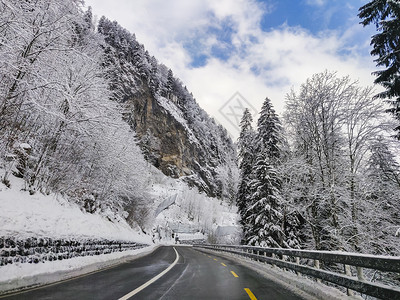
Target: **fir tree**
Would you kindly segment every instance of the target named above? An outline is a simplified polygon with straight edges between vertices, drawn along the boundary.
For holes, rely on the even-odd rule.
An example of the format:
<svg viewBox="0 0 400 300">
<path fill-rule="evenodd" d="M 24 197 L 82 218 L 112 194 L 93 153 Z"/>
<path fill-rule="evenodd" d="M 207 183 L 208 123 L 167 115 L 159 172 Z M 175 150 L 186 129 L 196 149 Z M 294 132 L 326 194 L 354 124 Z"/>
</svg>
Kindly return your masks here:
<svg viewBox="0 0 400 300">
<path fill-rule="evenodd" d="M 371 147 L 371 156 L 369 160 L 368 176 L 376 179 L 376 181 L 379 181 L 388 185 L 394 185 L 398 188 L 400 188 L 400 167 L 396 160 L 394 155 L 391 152 L 388 146 L 384 141 L 381 136 Z"/>
<path fill-rule="evenodd" d="M 389 99 L 392 108 L 387 111 L 391 113 L 400 121 L 400 57 L 399 53 L 400 49 L 400 2 L 392 0 L 373 0 L 359 9 L 359 16 L 362 20 L 361 24 L 365 26 L 372 23 L 376 25 L 378 33 L 372 37 L 371 42 L 373 49 L 371 55 L 379 57 L 375 60 L 378 66 L 387 68 L 373 73 L 377 76 L 375 83 L 382 85 L 386 90 L 376 96 L 383 99 Z M 400 126 L 396 126 L 397 138 L 400 139 Z"/>
<path fill-rule="evenodd" d="M 366 237 L 363 247 L 368 253 L 398 255 L 400 249 L 396 233 L 399 228 L 400 210 L 400 198 L 399 194 L 400 188 L 400 167 L 390 150 L 387 143 L 383 138 L 379 138 L 371 147 L 371 155 L 368 164 L 366 175 L 366 183 L 367 197 L 365 202 L 361 211 L 361 220 L 363 233 Z"/>
<path fill-rule="evenodd" d="M 251 232 L 246 232 L 245 237 L 248 244 L 270 247 L 279 247 L 284 245 L 283 241 L 284 237 L 281 226 L 282 222 L 282 213 L 280 212 L 282 204 L 281 193 L 281 182 L 275 168 L 270 162 L 267 155 L 267 151 L 265 150 L 257 156 L 257 161 L 254 168 L 255 176 L 251 183 L 251 190 L 255 192 L 251 196 L 251 204 L 248 208 L 248 215 L 246 222 L 251 225 Z"/>
<path fill-rule="evenodd" d="M 167 77 L 166 94 L 167 98 L 171 99 L 174 91 L 175 80 L 174 79 L 173 73 L 171 69 L 170 70 L 169 68 Z"/>
<path fill-rule="evenodd" d="M 282 128 L 281 123 L 275 111 L 272 106 L 270 98 L 266 98 L 263 104 L 258 122 L 258 139 L 257 152 L 261 152 L 265 149 L 268 157 L 270 158 L 273 163 L 280 158 L 281 154 L 280 147 L 282 143 Z"/>
<path fill-rule="evenodd" d="M 240 135 L 238 141 L 238 152 L 239 160 L 240 178 L 237 196 L 237 204 L 240 216 L 241 216 L 241 223 L 243 227 L 245 235 L 246 237 L 247 225 L 246 227 L 247 211 L 247 204 L 249 200 L 251 192 L 250 191 L 250 184 L 253 164 L 254 156 L 254 147 L 253 145 L 254 141 L 255 133 L 252 127 L 253 120 L 250 111 L 246 108 L 243 115 L 240 125 L 241 130 Z"/>
<path fill-rule="evenodd" d="M 258 132 L 256 137 L 255 150 L 258 155 L 252 168 L 253 179 L 251 181 L 248 189 L 251 193 L 246 212 L 245 242 L 249 244 L 274 247 L 281 246 L 287 246 L 282 229 L 283 227 L 283 203 L 281 193 L 281 178 L 277 171 L 281 154 L 282 134 L 282 129 L 280 121 L 275 111 L 272 106 L 270 99 L 266 98 L 261 110 L 258 122 Z"/>
<path fill-rule="evenodd" d="M 153 95 L 157 94 L 159 88 L 160 82 L 158 71 L 158 63 L 157 59 L 153 56 L 150 58 L 151 70 L 151 71 L 149 79 L 149 86 L 151 90 Z"/>
</svg>

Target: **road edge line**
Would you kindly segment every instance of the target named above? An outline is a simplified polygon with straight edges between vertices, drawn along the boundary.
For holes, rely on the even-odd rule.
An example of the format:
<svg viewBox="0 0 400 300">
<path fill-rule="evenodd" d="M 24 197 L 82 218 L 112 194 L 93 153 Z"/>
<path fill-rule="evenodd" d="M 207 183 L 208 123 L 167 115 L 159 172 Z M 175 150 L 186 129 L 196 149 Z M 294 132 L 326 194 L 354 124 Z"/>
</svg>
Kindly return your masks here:
<svg viewBox="0 0 400 300">
<path fill-rule="evenodd" d="M 130 298 L 144 289 L 156 281 L 172 269 L 177 263 L 179 259 L 179 255 L 174 246 L 173 248 L 176 254 L 176 258 L 174 262 L 167 268 L 163 271 L 148 281 L 129 293 L 118 299 L 119 300 L 126 300 Z"/>
<path fill-rule="evenodd" d="M 145 251 L 134 254 L 128 254 L 119 258 L 110 259 L 104 261 L 91 263 L 80 267 L 69 270 L 60 270 L 50 273 L 41 273 L 34 275 L 30 275 L 22 278 L 15 278 L 8 280 L 0 281 L 0 299 L 26 293 L 48 287 L 53 286 L 77 279 L 107 270 L 140 258 L 150 254 L 160 247 L 156 245 Z M 19 285 L 21 286 L 2 290 L 3 286 L 1 285 L 7 285 Z M 107 255 L 106 253 L 101 255 Z M 24 283 L 24 286 L 20 283 Z"/>
</svg>

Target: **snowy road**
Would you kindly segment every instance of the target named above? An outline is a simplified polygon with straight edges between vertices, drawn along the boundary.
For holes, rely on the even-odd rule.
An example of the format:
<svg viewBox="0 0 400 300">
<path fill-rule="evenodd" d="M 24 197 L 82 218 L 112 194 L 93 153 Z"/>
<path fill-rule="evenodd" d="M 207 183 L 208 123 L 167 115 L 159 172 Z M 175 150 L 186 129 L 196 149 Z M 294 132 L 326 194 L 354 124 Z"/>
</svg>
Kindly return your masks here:
<svg viewBox="0 0 400 300">
<path fill-rule="evenodd" d="M 257 273 L 235 262 L 235 260 L 200 252 L 190 247 L 175 247 L 176 251 L 171 247 L 160 247 L 152 253 L 146 256 L 110 269 L 60 283 L 6 297 L 1 299 L 118 299 L 130 294 L 135 293 L 130 299 L 301 299 L 271 282 Z M 155 277 L 173 265 L 161 278 L 146 286 Z"/>
</svg>

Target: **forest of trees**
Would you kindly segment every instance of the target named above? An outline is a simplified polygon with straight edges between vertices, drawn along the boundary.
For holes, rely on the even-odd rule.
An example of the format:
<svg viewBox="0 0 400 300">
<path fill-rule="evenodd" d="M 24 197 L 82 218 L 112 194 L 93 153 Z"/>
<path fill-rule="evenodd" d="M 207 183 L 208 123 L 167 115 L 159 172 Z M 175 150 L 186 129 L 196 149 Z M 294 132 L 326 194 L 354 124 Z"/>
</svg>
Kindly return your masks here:
<svg viewBox="0 0 400 300">
<path fill-rule="evenodd" d="M 148 90 L 154 99 L 170 101 L 184 121 L 199 150 L 198 173 L 191 175 L 219 197 L 232 200 L 235 195 L 243 229 L 243 243 L 262 246 L 354 251 L 381 254 L 400 254 L 399 238 L 400 214 L 400 166 L 397 160 L 398 141 L 392 137 L 394 127 L 398 131 L 400 87 L 398 45 L 399 5 L 397 1 L 375 0 L 361 8 L 360 13 L 364 26 L 374 22 L 381 33 L 371 38 L 378 65 L 388 69 L 377 73 L 377 83 L 384 85 L 385 91 L 376 96 L 372 87 L 361 87 L 358 82 L 329 71 L 315 74 L 304 82 L 298 91 L 292 90 L 287 94 L 285 111 L 282 120 L 277 114 L 270 99 L 266 98 L 255 129 L 250 111 L 244 111 L 238 145 L 240 179 L 238 183 L 234 148 L 226 130 L 207 115 L 198 105 L 193 96 L 171 70 L 151 56 L 130 32 L 104 17 L 100 19 L 96 31 L 90 8 L 84 13 L 81 1 L 69 0 L 44 0 L 28 1 L 10 0 L 0 2 L 0 163 L 2 183 L 10 187 L 10 175 L 22 178 L 29 193 L 60 193 L 73 199 L 89 212 L 112 210 L 139 222 L 147 205 L 146 190 L 151 175 L 145 157 L 150 161 L 152 153 L 146 152 L 146 136 L 138 141 L 135 134 L 135 112 L 127 111 L 126 101 Z M 390 109 L 382 105 L 381 97 L 389 101 Z M 387 110 L 397 118 L 397 123 L 390 118 Z"/>
<path fill-rule="evenodd" d="M 149 90 L 155 102 L 160 97 L 179 113 L 183 114 L 190 135 L 198 141 L 201 154 L 203 184 L 221 199 L 233 199 L 236 185 L 231 174 L 237 172 L 233 144 L 225 129 L 208 116 L 198 105 L 192 95 L 167 67 L 157 62 L 136 39 L 133 35 L 119 25 L 103 17 L 95 25 L 90 7 L 84 12 L 81 0 L 42 0 L 30 1 L 8 0 L 0 2 L 0 160 L 1 182 L 10 187 L 10 175 L 24 179 L 26 190 L 32 193 L 61 194 L 78 203 L 82 208 L 91 213 L 99 212 L 111 217 L 116 213 L 128 218 L 128 222 L 138 223 L 152 204 L 147 192 L 152 180 L 151 168 L 145 158 L 149 159 L 150 154 L 142 147 L 143 141 L 138 140 L 133 119 L 138 118 L 135 111 L 128 111 L 127 100 Z"/>
<path fill-rule="evenodd" d="M 238 146 L 240 177 L 237 199 L 238 207 L 244 232 L 243 243 L 276 247 L 307 248 L 322 250 L 341 250 L 380 254 L 400 255 L 400 166 L 398 162 L 400 131 L 400 59 L 399 55 L 400 39 L 400 1 L 373 0 L 359 8 L 360 23 L 364 26 L 375 24 L 377 32 L 371 39 L 372 50 L 371 55 L 377 57 L 375 61 L 380 69 L 373 73 L 377 77 L 375 83 L 383 86 L 385 91 L 375 94 L 373 87 L 361 87 L 358 82 L 348 77 L 340 77 L 334 72 L 327 71 L 313 75 L 302 84 L 299 91 L 290 91 L 286 97 L 286 103 L 282 125 L 268 98 L 264 102 L 258 121 L 257 130 L 252 129 L 252 118 L 248 110 L 244 112 Z M 385 114 L 390 113 L 395 120 Z"/>
<path fill-rule="evenodd" d="M 148 93 L 154 99 L 162 103 L 166 101 L 174 104 L 172 114 L 177 115 L 180 123 L 186 128 L 188 139 L 194 145 L 196 157 L 182 157 L 192 168 L 193 173 L 185 178 L 188 183 L 196 186 L 210 196 L 227 199 L 234 203 L 237 181 L 237 170 L 235 149 L 232 141 L 225 128 L 213 120 L 198 104 L 193 96 L 179 79 L 175 77 L 172 71 L 148 52 L 143 45 L 138 42 L 135 36 L 122 27 L 115 21 L 111 21 L 103 16 L 98 22 L 98 30 L 105 38 L 105 49 L 106 57 L 104 63 L 108 71 L 112 98 L 124 108 L 124 118 L 138 134 L 140 146 L 147 160 L 157 167 L 160 160 L 160 154 L 156 147 L 162 148 L 165 143 L 163 136 L 167 135 L 168 128 L 159 128 L 151 130 L 147 120 L 143 121 L 149 116 L 139 110 L 143 110 L 134 99 L 140 99 L 147 98 Z M 170 166 L 171 175 L 175 177 L 179 176 L 175 166 Z M 141 126 L 149 129 L 144 133 L 137 130 Z M 184 145 L 189 149 L 189 145 Z"/>
<path fill-rule="evenodd" d="M 136 144 L 135 136 L 127 123 L 122 120 L 120 109 L 117 104 L 109 100 L 111 96 L 106 68 L 102 67 L 104 59 L 103 37 L 95 32 L 90 9 L 85 14 L 81 9 L 79 1 L 56 0 L 52 1 L 41 0 L 37 1 L 0 1 L 0 142 L 1 168 L 6 171 L 0 180 L 8 186 L 11 173 L 24 179 L 27 190 L 31 193 L 60 193 L 70 196 L 89 212 L 110 210 L 123 212 L 126 207 L 139 204 L 145 192 L 144 185 L 149 175 L 147 167 L 140 150 Z"/>
<path fill-rule="evenodd" d="M 400 212 L 400 169 L 393 152 L 395 141 L 390 135 L 393 125 L 380 102 L 375 99 L 373 89 L 369 87 L 364 88 L 348 77 L 340 77 L 334 72 L 325 71 L 314 75 L 303 84 L 298 92 L 293 90 L 287 94 L 283 127 L 268 98 L 264 102 L 257 124 L 257 130 L 253 130 L 251 116 L 247 110 L 243 115 L 239 140 L 239 149 L 241 180 L 239 186 L 238 205 L 244 230 L 244 243 L 274 247 L 311 248 L 321 250 L 341 250 L 385 254 L 400 254 L 400 249 L 396 233 L 399 228 Z"/>
</svg>

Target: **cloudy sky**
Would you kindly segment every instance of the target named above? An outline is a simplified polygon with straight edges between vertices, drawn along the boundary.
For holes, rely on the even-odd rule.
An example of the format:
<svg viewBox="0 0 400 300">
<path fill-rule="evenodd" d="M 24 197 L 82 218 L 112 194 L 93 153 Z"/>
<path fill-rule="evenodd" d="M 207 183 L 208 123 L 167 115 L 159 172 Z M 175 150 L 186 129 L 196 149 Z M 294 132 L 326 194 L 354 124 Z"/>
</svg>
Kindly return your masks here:
<svg viewBox="0 0 400 300">
<path fill-rule="evenodd" d="M 144 44 L 147 50 L 160 61 L 172 69 L 176 77 L 180 78 L 194 95 L 199 104 L 213 117 L 227 128 L 235 139 L 238 133 L 234 126 L 236 110 L 241 106 L 252 106 L 255 112 L 259 110 L 265 97 L 269 97 L 280 115 L 283 111 L 285 96 L 293 87 L 297 91 L 300 85 L 312 74 L 326 70 L 337 71 L 340 76 L 349 75 L 363 86 L 372 85 L 374 78 L 370 75 L 375 68 L 370 52 L 369 40 L 374 31 L 373 27 L 363 28 L 357 16 L 358 8 L 369 1 L 366 0 L 195 0 L 86 0 L 86 5 L 91 6 L 95 15 L 99 18 L 103 15 L 117 22 L 136 35 L 138 41 Z"/>
</svg>

